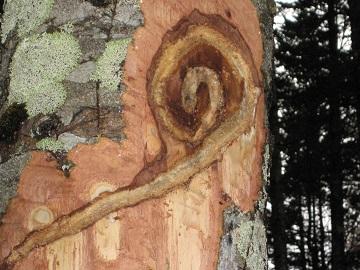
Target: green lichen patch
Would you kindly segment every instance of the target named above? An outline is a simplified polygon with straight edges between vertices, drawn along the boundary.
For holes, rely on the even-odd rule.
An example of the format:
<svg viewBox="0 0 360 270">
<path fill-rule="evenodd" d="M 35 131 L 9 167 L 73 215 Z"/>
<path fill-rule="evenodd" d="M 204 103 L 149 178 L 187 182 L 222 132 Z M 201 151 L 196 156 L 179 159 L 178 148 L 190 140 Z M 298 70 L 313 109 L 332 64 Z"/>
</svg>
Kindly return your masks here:
<svg viewBox="0 0 360 270">
<path fill-rule="evenodd" d="M 66 98 L 66 92 L 64 87 L 61 83 L 70 72 L 74 69 L 81 54 L 79 43 L 74 37 L 65 33 L 53 33 L 51 34 L 34 35 L 24 39 L 18 46 L 14 55 L 11 67 L 9 97 L 10 102 L 26 103 L 26 108 L 30 117 L 32 117 L 40 113 L 47 114 L 54 112 L 57 108 L 63 104 Z"/>
<path fill-rule="evenodd" d="M 1 22 L 2 29 L 1 36 L 2 44 L 6 41 L 7 36 L 12 30 L 16 29 L 18 37 L 22 37 L 36 30 L 49 16 L 53 6 L 55 0 L 8 0 L 6 3 L 4 13 Z"/>
<path fill-rule="evenodd" d="M 36 143 L 36 148 L 43 151 L 50 151 L 50 152 L 54 153 L 65 150 L 64 145 L 62 142 L 53 138 L 44 138 Z"/>
<path fill-rule="evenodd" d="M 100 86 L 106 88 L 111 91 L 116 91 L 121 81 L 123 71 L 121 66 L 126 57 L 126 54 L 128 43 L 132 40 L 129 38 L 122 39 L 110 41 L 106 44 L 106 49 L 102 56 L 98 59 L 96 63 L 95 72 L 90 79 L 96 81 L 100 81 Z"/>
<path fill-rule="evenodd" d="M 51 153 L 50 161 L 51 160 L 55 158 L 57 161 L 57 169 L 63 172 L 65 177 L 70 177 L 70 172 L 71 168 L 75 166 L 75 165 L 71 160 L 67 159 L 67 152 L 65 148 L 65 145 L 59 140 L 55 140 L 57 139 L 49 137 L 41 140 L 36 143 L 36 148 L 43 151 L 47 151 Z"/>
</svg>

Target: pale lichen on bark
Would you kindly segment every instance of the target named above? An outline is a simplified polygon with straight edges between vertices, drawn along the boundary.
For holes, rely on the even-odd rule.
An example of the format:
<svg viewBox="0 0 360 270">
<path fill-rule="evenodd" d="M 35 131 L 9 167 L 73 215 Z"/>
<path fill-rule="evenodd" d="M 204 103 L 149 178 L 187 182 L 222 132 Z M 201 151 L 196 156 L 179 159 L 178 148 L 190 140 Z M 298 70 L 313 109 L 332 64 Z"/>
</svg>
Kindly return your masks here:
<svg viewBox="0 0 360 270">
<path fill-rule="evenodd" d="M 1 22 L 2 43 L 0 47 L 0 115 L 10 107 L 12 102 L 24 102 L 32 119 L 23 123 L 18 141 L 10 145 L 0 144 L 0 164 L 12 158 L 21 143 L 25 152 L 35 148 L 36 141 L 34 135 L 43 139 L 44 134 L 37 134 L 39 127 L 50 118 L 40 114 L 47 114 L 56 115 L 60 120 L 59 128 L 47 136 L 51 137 L 66 132 L 79 137 L 79 141 L 91 144 L 98 141 L 99 133 L 120 142 L 125 136 L 122 130 L 124 126 L 121 111 L 122 103 L 118 95 L 126 90 L 122 83 L 117 92 L 101 91 L 99 104 L 102 108 L 104 118 L 109 119 L 111 115 L 116 114 L 116 128 L 109 132 L 105 123 L 101 131 L 92 128 L 91 124 L 97 119 L 93 115 L 96 107 L 95 82 L 89 80 L 90 75 L 95 71 L 97 61 L 105 49 L 105 45 L 108 38 L 113 38 L 112 43 L 116 40 L 128 40 L 136 29 L 142 25 L 144 20 L 137 0 L 117 1 L 111 1 L 109 8 L 97 8 L 87 1 L 79 0 L 63 0 L 59 1 L 47 0 L 36 1 L 14 0 L 5 2 Z M 122 71 L 120 65 L 115 70 L 111 68 L 110 72 L 118 72 L 118 76 L 109 79 L 110 75 L 106 76 L 112 86 L 119 83 Z M 126 51 L 127 43 L 119 47 L 121 51 Z M 17 180 L 13 179 L 13 188 L 15 193 Z M 1 197 L 8 197 L 8 193 L 0 193 Z M 116 61 L 119 56 L 109 55 Z M 121 55 L 120 63 L 124 60 L 125 56 Z M 0 204 L 1 211 L 7 207 Z M 84 132 L 82 127 L 86 127 L 88 132 Z M 76 119 L 85 119 L 82 123 Z M 107 36 L 110 30 L 111 37 Z M 6 168 L 2 166 L 1 172 Z M 64 141 L 68 140 L 63 136 Z"/>
<path fill-rule="evenodd" d="M 249 216 L 242 214 L 234 204 L 225 210 L 223 214 L 224 230 L 224 234 L 221 240 L 218 269 L 234 270 L 241 269 L 248 269 L 255 270 L 266 269 L 267 258 L 266 253 L 266 233 L 264 225 L 260 216 L 248 215 Z"/>
</svg>

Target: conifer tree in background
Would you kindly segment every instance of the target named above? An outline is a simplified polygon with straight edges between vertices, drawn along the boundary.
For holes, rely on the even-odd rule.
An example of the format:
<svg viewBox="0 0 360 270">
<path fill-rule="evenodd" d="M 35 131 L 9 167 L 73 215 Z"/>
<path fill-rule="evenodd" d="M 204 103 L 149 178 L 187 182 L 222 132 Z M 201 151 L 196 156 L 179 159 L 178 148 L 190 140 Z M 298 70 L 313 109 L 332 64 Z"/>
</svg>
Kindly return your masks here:
<svg viewBox="0 0 360 270">
<path fill-rule="evenodd" d="M 359 76 L 355 76 L 353 61 L 356 54 L 351 51 L 349 13 L 351 23 L 359 19 L 360 13 L 355 13 L 345 0 L 298 0 L 291 3 L 281 3 L 279 10 L 284 15 L 285 21 L 276 31 L 276 64 L 277 68 L 276 85 L 277 102 L 272 110 L 271 119 L 272 132 L 275 138 L 275 148 L 271 178 L 271 213 L 269 234 L 270 252 L 276 269 L 358 269 L 359 257 L 354 251 L 359 247 L 358 231 L 359 219 L 359 207 L 354 203 L 360 199 L 357 190 L 359 186 L 359 155 L 357 139 L 359 130 L 358 83 Z"/>
<path fill-rule="evenodd" d="M 348 222 L 348 233 L 346 247 L 347 248 L 346 261 L 358 269 L 360 268 L 360 238 L 359 213 L 360 205 L 359 184 L 360 172 L 359 174 L 360 146 L 360 1 L 356 0 L 348 0 L 349 9 L 348 14 L 351 27 L 351 57 L 350 66 L 348 70 L 349 74 L 349 81 L 352 105 L 352 107 L 356 114 L 356 121 L 350 129 L 352 131 L 354 140 L 349 151 L 353 158 L 348 170 L 352 176 L 349 180 L 348 189 L 352 189 L 347 200 L 347 204 L 358 211 L 348 211 L 345 218 Z"/>
</svg>

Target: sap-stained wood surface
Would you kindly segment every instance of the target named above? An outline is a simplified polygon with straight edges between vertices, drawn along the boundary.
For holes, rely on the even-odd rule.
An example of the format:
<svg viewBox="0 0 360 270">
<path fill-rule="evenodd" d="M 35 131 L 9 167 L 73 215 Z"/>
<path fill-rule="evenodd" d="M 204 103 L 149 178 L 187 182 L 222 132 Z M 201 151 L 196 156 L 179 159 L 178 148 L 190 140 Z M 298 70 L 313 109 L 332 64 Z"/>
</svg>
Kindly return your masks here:
<svg viewBox="0 0 360 270">
<path fill-rule="evenodd" d="M 178 40 L 184 38 L 195 25 L 205 25 L 217 31 L 240 51 L 250 68 L 251 79 L 256 87 L 261 88 L 260 68 L 262 57 L 262 40 L 256 10 L 250 0 L 204 1 L 183 1 L 179 0 L 153 1 L 146 0 L 141 3 L 146 25 L 134 34 L 134 44 L 129 46 L 125 67 L 124 81 L 128 90 L 123 97 L 127 139 L 121 145 L 105 138 L 95 145 L 79 145 L 69 153 L 69 158 L 77 165 L 71 171 L 71 177 L 67 178 L 57 169 L 55 161 L 48 161 L 46 153 L 34 152 L 21 177 L 18 197 L 12 200 L 0 228 L 0 260 L 7 256 L 13 247 L 21 242 L 30 231 L 49 224 L 59 217 L 79 208 L 102 193 L 130 186 L 135 187 L 149 182 L 158 174 L 173 166 L 182 158 L 197 151 L 202 141 L 186 142 L 174 136 L 169 128 L 156 118 L 157 104 L 151 98 L 151 82 L 161 61 L 162 54 Z M 206 269 L 216 269 L 219 242 L 222 231 L 222 209 L 232 201 L 244 212 L 252 211 L 254 201 L 259 198 L 258 192 L 261 184 L 262 162 L 262 150 L 265 138 L 264 117 L 264 95 L 260 94 L 257 99 L 249 126 L 223 152 L 222 160 L 215 163 L 192 178 L 190 182 L 158 199 L 152 199 L 111 214 L 79 233 L 62 239 L 32 251 L 13 269 Z M 168 113 L 173 116 L 182 110 L 180 89 L 189 67 L 204 66 L 213 70 L 219 75 L 221 85 L 225 90 L 224 99 L 213 126 L 204 132 L 205 137 L 215 129 L 234 112 L 241 111 L 244 97 L 245 78 L 238 76 L 230 60 L 225 57 L 220 45 L 202 43 L 190 50 L 166 80 L 165 95 L 170 107 L 177 109 Z M 176 118 L 189 120 L 183 122 L 185 130 L 201 127 L 202 110 L 210 103 L 208 88 L 201 83 L 197 97 L 196 113 L 179 113 Z"/>
</svg>

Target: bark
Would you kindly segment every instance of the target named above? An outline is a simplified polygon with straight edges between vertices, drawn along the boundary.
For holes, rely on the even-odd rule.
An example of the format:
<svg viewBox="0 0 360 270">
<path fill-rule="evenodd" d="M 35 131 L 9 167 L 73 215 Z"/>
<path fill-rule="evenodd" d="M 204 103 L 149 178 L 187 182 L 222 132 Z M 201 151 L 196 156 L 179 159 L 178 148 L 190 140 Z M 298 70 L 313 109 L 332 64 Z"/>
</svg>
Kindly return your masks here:
<svg viewBox="0 0 360 270">
<path fill-rule="evenodd" d="M 140 12 L 137 1 L 92 1 L 88 2 L 63 0 L 56 3 L 52 14 L 42 29 L 56 32 L 70 19 L 76 22 L 72 35 L 78 37 L 83 54 L 77 68 L 63 82 L 69 98 L 50 120 L 37 116 L 24 123 L 21 134 L 38 127 L 58 139 L 65 133 L 72 138 L 76 137 L 75 147 L 67 152 L 61 151 L 47 152 L 31 151 L 31 158 L 21 174 L 17 197 L 10 201 L 0 229 L 0 269 L 226 269 L 229 264 L 247 269 L 267 269 L 265 228 L 262 221 L 265 202 L 265 186 L 269 153 L 265 140 L 267 135 L 265 92 L 270 90 L 272 49 L 271 25 L 265 25 L 263 20 L 271 21 L 270 5 L 254 4 L 249 0 L 207 1 L 143 1 L 140 7 L 146 24 L 139 28 Z M 113 78 L 124 72 L 119 89 L 126 87 L 126 92 L 122 97 L 123 107 L 117 107 L 119 91 L 109 95 L 101 80 L 90 81 L 86 68 L 91 69 L 110 41 L 132 35 L 133 42 L 127 46 L 126 59 L 115 67 Z M 33 148 L 39 138 L 21 135 L 16 143 L 26 138 L 25 149 Z M 52 123 L 60 116 L 62 122 L 49 132 L 44 123 Z M 226 259 L 227 249 L 237 255 L 230 260 Z M 69 160 L 77 166 L 63 170 Z M 103 136 L 94 144 L 89 143 L 99 135 Z M 118 143 L 124 132 L 127 139 Z M 232 235 L 232 244 L 228 240 L 227 235 Z M 130 24 L 124 28 L 124 21 Z"/>
</svg>

